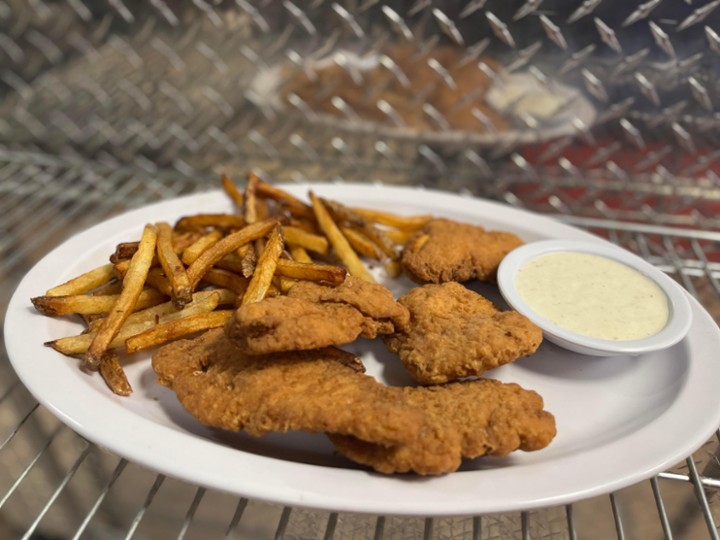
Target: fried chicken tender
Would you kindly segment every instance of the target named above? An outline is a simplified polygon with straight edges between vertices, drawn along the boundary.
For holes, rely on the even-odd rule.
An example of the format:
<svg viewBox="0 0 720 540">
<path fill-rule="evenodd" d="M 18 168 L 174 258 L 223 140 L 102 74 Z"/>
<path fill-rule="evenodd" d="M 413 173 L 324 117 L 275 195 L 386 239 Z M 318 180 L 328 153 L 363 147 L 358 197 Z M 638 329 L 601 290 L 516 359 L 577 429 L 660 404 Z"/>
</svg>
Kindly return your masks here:
<svg viewBox="0 0 720 540">
<path fill-rule="evenodd" d="M 389 350 L 399 355 L 400 359 L 413 378 L 422 384 L 440 384 L 466 377 L 480 375 L 486 371 L 536 352 L 542 340 L 542 331 L 528 319 L 515 311 L 500 311 L 494 304 L 477 293 L 454 281 L 438 285 L 430 284 L 415 288 L 397 300 L 409 310 L 411 319 L 408 328 L 384 337 L 384 342 Z"/>
<path fill-rule="evenodd" d="M 403 251 L 401 261 L 403 268 L 411 279 L 419 283 L 441 283 L 451 281 L 463 282 L 475 279 L 483 281 L 494 281 L 501 261 L 509 252 L 523 243 L 521 239 L 510 232 L 498 231 L 487 231 L 482 227 L 441 218 L 430 220 L 422 229 L 412 235 Z"/>
<path fill-rule="evenodd" d="M 341 286 L 334 287 L 308 281 L 295 284 L 285 296 L 267 298 L 260 302 L 247 304 L 239 308 L 228 326 L 228 336 L 248 354 L 267 354 L 276 352 L 296 350 L 307 350 L 349 343 L 361 336 L 372 339 L 379 334 L 388 334 L 408 327 L 409 314 L 406 308 L 397 303 L 387 288 L 349 275 Z"/>
<path fill-rule="evenodd" d="M 426 432 L 429 436 L 419 438 L 409 445 L 380 446 L 351 436 L 332 434 L 328 436 L 340 453 L 352 460 L 372 467 L 380 472 L 389 473 L 427 470 L 433 466 L 433 457 L 438 452 L 453 452 L 459 465 L 460 458 L 475 458 L 486 455 L 503 456 L 515 450 L 534 451 L 546 447 L 556 435 L 556 426 L 554 416 L 543 409 L 543 400 L 536 392 L 524 389 L 515 383 L 508 384 L 488 379 L 476 380 L 429 387 L 408 387 L 400 389 L 409 405 L 423 410 L 433 426 Z M 446 437 L 439 441 L 438 436 Z"/>
<path fill-rule="evenodd" d="M 363 373 L 362 363 L 353 355 L 335 348 L 261 356 L 246 355 L 229 340 L 222 329 L 214 329 L 192 339 L 176 341 L 157 349 L 151 361 L 159 383 L 174 390 L 179 401 L 188 412 L 203 424 L 232 431 L 243 430 L 252 435 L 259 436 L 272 432 L 299 430 L 313 433 L 330 432 L 349 435 L 381 445 L 408 444 L 416 439 L 425 422 L 422 411 L 408 406 L 402 396 Z"/>
<path fill-rule="evenodd" d="M 257 437 L 272 431 L 283 432 L 294 430 L 328 433 L 340 452 L 355 461 L 385 473 L 414 471 L 424 475 L 443 474 L 457 470 L 463 457 L 505 454 L 516 449 L 535 450 L 548 445 L 555 433 L 554 417 L 542 409 L 543 403 L 539 396 L 516 385 L 482 380 L 429 388 L 389 387 L 362 373 L 362 364 L 353 355 L 334 348 L 259 356 L 245 354 L 229 340 L 222 329 L 214 329 L 194 339 L 173 342 L 160 348 L 153 356 L 152 364 L 160 383 L 174 390 L 179 401 L 188 412 L 204 424 L 233 431 L 243 430 Z"/>
</svg>

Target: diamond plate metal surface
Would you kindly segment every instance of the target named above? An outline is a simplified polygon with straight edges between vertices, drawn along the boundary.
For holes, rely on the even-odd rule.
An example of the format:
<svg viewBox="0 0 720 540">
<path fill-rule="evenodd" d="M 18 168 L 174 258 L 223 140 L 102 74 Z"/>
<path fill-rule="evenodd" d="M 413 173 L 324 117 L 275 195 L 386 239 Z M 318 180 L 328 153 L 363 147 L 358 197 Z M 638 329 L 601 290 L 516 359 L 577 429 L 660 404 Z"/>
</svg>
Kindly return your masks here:
<svg viewBox="0 0 720 540">
<path fill-rule="evenodd" d="M 239 174 L 253 167 L 277 181 L 340 180 L 424 186 L 485 197 L 553 216 L 596 233 L 634 251 L 672 275 L 720 321 L 720 0 L 657 0 L 623 3 L 595 0 L 353 1 L 141 0 L 1 0 L 0 7 L 0 297 L 4 304 L 25 270 L 63 239 L 108 216 L 153 201 L 212 187 L 219 169 Z M 712 439 L 689 460 L 650 481 L 606 497 L 530 513 L 435 520 L 313 512 L 241 500 L 165 479 L 96 448 L 61 426 L 23 390 L 3 356 L 0 416 L 5 442 L 0 448 L 0 531 L 6 536 L 232 538 L 718 538 L 718 438 Z M 311 83 L 309 94 L 282 92 L 303 77 Z M 488 101 L 490 94 L 478 81 L 505 97 L 501 111 Z"/>
</svg>

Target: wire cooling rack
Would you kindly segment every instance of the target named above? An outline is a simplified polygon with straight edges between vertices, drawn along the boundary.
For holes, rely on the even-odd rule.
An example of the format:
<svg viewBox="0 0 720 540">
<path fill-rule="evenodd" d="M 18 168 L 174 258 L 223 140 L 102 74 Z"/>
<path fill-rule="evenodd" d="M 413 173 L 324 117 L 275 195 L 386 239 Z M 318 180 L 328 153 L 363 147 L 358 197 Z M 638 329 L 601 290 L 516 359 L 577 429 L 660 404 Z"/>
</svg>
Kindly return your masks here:
<svg viewBox="0 0 720 540">
<path fill-rule="evenodd" d="M 718 459 L 720 432 L 691 458 L 645 483 L 609 495 L 558 508 L 512 514 L 433 519 L 327 513 L 265 504 L 200 488 L 159 475 L 114 456 L 72 432 L 29 396 L 3 356 L 0 408 L 2 422 L 0 524 L 12 536 L 28 538 L 167 538 L 417 538 L 582 538 L 633 537 L 716 538 L 717 490 L 720 486 Z M 146 203 L 216 186 L 216 179 L 156 171 L 151 180 L 146 170 L 123 169 L 33 153 L 0 150 L 0 182 L 3 208 L 0 223 L 5 233 L 0 250 L 4 302 L 25 270 L 66 237 L 111 215 Z M 623 245 L 636 247 L 636 251 L 680 280 L 713 311 L 720 305 L 716 265 L 709 260 L 720 245 L 720 233 L 559 215 L 560 219 L 605 235 Z"/>
<path fill-rule="evenodd" d="M 252 168 L 279 182 L 338 180 L 423 186 L 492 199 L 547 215 L 588 230 L 633 251 L 674 277 L 720 321 L 720 87 L 717 80 L 720 46 L 720 2 L 657 0 L 623 5 L 589 0 L 351 2 L 114 0 L 98 1 L 2 0 L 0 6 L 0 304 L 4 306 L 24 273 L 56 244 L 103 219 L 141 205 L 216 187 L 219 169 L 239 175 Z M 560 507 L 508 514 L 441 518 L 382 516 L 319 512 L 234 497 L 166 477 L 118 457 L 75 434 L 29 395 L 8 364 L 3 343 L 0 347 L 0 538 L 64 538 L 430 539 L 719 538 L 720 432 L 684 461 L 647 481 L 611 494 Z M 254 95 L 254 76 L 276 66 L 302 66 L 340 50 L 372 55 L 397 41 L 425 52 L 449 45 L 463 49 L 463 61 L 480 63 L 489 54 L 502 72 L 528 74 L 542 88 L 558 83 L 574 89 L 595 111 L 592 122 L 578 115 L 562 134 L 545 139 L 540 119 L 520 114 L 515 127 L 537 135 L 531 143 L 504 139 L 484 145 L 458 134 L 440 139 L 419 131 L 404 137 L 356 127 L 351 109 L 334 124 L 317 124 L 310 102 L 291 100 L 291 108 L 278 112 Z M 448 128 L 436 109 L 423 108 L 434 133 Z M 453 84 L 442 70 L 434 66 L 443 84 Z"/>
</svg>

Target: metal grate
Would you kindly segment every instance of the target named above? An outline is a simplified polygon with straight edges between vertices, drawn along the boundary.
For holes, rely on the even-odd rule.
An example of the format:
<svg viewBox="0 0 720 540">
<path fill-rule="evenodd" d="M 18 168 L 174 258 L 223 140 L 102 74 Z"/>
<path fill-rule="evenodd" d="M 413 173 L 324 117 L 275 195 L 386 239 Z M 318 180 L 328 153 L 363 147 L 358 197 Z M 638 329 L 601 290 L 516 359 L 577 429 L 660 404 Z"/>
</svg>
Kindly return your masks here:
<svg viewBox="0 0 720 540">
<path fill-rule="evenodd" d="M 633 537 L 667 537 L 682 538 L 717 537 L 718 500 L 715 494 L 720 486 L 717 456 L 720 445 L 720 433 L 690 459 L 647 483 L 605 497 L 588 500 L 569 506 L 517 514 L 434 519 L 334 514 L 273 506 L 213 492 L 162 477 L 113 456 L 71 432 L 34 401 L 15 378 L 4 357 L 0 410 L 2 417 L 0 525 L 13 535 L 30 537 L 33 532 L 69 538 L 143 537 L 314 538 L 518 538 Z M 146 171 L 123 170 L 86 162 L 82 164 L 42 155 L 3 150 L 0 154 L 3 194 L 9 208 L 32 209 L 32 212 L 4 212 L 0 224 L 7 234 L 0 255 L 6 263 L 3 292 L 7 295 L 24 270 L 68 234 L 108 216 L 153 200 L 207 188 L 212 184 L 196 177 L 186 178 L 173 173 L 157 175 L 148 183 Z M 672 229 L 664 226 L 619 224 L 613 221 L 558 216 L 579 226 L 586 226 L 636 250 L 681 280 L 712 310 L 720 305 L 716 268 L 706 260 L 720 245 L 720 233 Z M 43 224 L 68 222 L 60 234 Z M 50 193 L 47 177 L 53 177 Z"/>
<path fill-rule="evenodd" d="M 720 84 L 720 2 L 653 0 L 639 4 L 573 0 L 441 2 L 336 2 L 246 1 L 88 0 L 5 0 L 0 3 L 0 302 L 5 305 L 23 273 L 60 241 L 106 217 L 154 201 L 214 187 L 218 168 L 240 173 L 252 167 L 279 181 L 340 180 L 424 186 L 481 196 L 550 215 L 603 236 L 635 252 L 672 275 L 720 321 Z M 689 459 L 650 480 L 610 495 L 541 511 L 438 519 L 339 514 L 276 506 L 233 497 L 167 478 L 119 458 L 73 434 L 28 394 L 7 363 L 3 344 L 0 353 L 0 536 L 24 538 L 265 538 L 313 539 L 478 538 L 719 538 L 720 432 Z M 423 52 L 458 46 L 473 62 L 489 54 L 505 72 L 529 74 L 542 88 L 558 83 L 576 89 L 597 113 L 592 124 L 576 117 L 567 133 L 543 140 L 541 119 L 520 115 L 515 119 L 520 130 L 538 135 L 533 142 L 503 140 L 479 142 L 471 137 L 437 138 L 449 130 L 440 116 L 426 109 L 433 131 L 402 136 L 354 122 L 351 110 L 334 123 L 319 123 L 308 100 L 280 112 L 258 101 L 251 83 L 256 75 L 279 64 L 300 66 L 339 50 L 372 55 L 399 41 Z"/>
</svg>

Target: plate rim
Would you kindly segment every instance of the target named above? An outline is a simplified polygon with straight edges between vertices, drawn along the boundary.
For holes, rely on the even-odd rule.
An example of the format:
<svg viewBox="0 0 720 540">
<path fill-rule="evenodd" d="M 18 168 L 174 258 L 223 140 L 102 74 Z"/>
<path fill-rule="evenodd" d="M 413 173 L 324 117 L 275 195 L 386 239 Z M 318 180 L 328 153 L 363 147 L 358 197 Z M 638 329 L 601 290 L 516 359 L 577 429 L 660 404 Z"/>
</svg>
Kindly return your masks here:
<svg viewBox="0 0 720 540">
<path fill-rule="evenodd" d="M 384 515 L 447 516 L 526 510 L 568 503 L 625 487 L 646 479 L 689 456 L 710 438 L 720 423 L 720 395 L 711 400 L 705 395 L 702 401 L 711 401 L 714 409 L 702 404 L 702 416 L 679 425 L 685 436 L 674 436 L 675 450 L 667 449 L 649 464 L 645 454 L 626 457 L 632 471 L 617 478 L 609 479 L 592 471 L 582 478 L 589 480 L 571 490 L 545 489 L 540 497 L 534 483 L 545 486 L 556 478 L 556 466 L 545 466 L 545 470 L 533 470 L 533 482 L 514 500 L 490 497 L 482 492 L 503 476 L 500 470 L 465 471 L 432 478 L 384 476 L 365 470 L 332 468 L 334 481 L 342 483 L 343 489 L 318 491 L 311 488 L 320 473 L 329 471 L 325 466 L 293 462 L 243 452 L 177 429 L 158 424 L 127 409 L 116 395 L 106 400 L 106 414 L 120 423 L 121 439 L 98 435 L 93 424 L 93 410 L 78 417 L 74 407 L 56 395 L 44 393 L 54 382 L 33 375 L 33 369 L 24 358 L 31 353 L 46 350 L 39 341 L 16 339 L 28 317 L 43 317 L 32 310 L 29 298 L 41 293 L 32 280 L 70 248 L 92 236 L 102 236 L 104 229 L 132 221 L 140 229 L 144 221 L 142 215 L 193 201 L 193 206 L 225 196 L 220 190 L 213 189 L 157 202 L 133 209 L 97 224 L 69 238 L 47 254 L 24 276 L 8 303 L 4 332 L 9 359 L 19 378 L 35 398 L 72 429 L 93 442 L 145 467 L 194 484 L 241 496 L 299 507 L 334 511 Z M 403 186 L 343 183 L 279 184 L 290 191 L 313 189 L 329 197 L 359 192 L 365 197 L 380 194 L 413 207 L 421 197 L 421 206 L 446 204 L 455 211 L 467 207 L 478 214 L 478 222 L 482 221 L 482 209 L 503 212 L 507 221 L 521 218 L 565 232 L 572 237 L 613 244 L 591 234 L 548 217 L 493 201 L 447 192 Z M 720 330 L 697 300 L 690 297 L 694 318 L 693 327 L 687 341 L 696 333 L 709 335 L 720 343 Z M 193 468 L 193 451 L 209 449 L 214 457 L 227 458 L 226 465 L 240 466 L 230 475 L 221 463 L 205 463 L 205 468 Z M 697 374 L 698 369 L 711 367 L 720 374 L 720 366 L 708 364 L 701 346 L 699 353 L 705 360 L 689 362 L 689 378 L 708 384 L 709 375 Z M 672 405 L 659 417 L 629 434 L 634 437 L 657 439 L 657 423 L 672 412 Z M 272 482 L 265 471 L 261 482 L 237 485 L 238 477 L 265 467 L 271 467 Z M 181 449 L 177 457 L 187 466 L 178 469 L 173 460 L 152 458 L 159 445 L 161 449 Z M 618 445 L 615 441 L 584 453 L 591 460 L 602 459 L 603 448 Z M 162 441 L 142 439 L 140 427 L 159 431 Z M 403 494 L 394 497 L 390 505 L 379 493 L 386 489 L 400 489 Z M 464 475 L 485 474 L 469 489 L 463 479 Z M 563 468 L 577 466 L 578 455 L 563 456 Z M 358 503 L 358 482 L 371 488 Z M 538 464 L 516 464 L 517 469 L 537 468 Z M 443 493 L 444 497 L 428 496 L 428 491 Z M 80 374 L 69 382 L 79 381 Z"/>
</svg>

